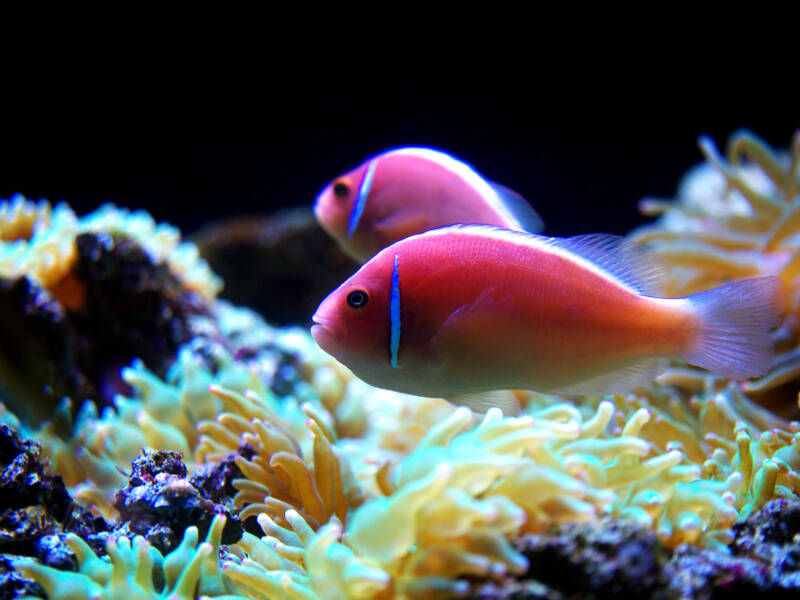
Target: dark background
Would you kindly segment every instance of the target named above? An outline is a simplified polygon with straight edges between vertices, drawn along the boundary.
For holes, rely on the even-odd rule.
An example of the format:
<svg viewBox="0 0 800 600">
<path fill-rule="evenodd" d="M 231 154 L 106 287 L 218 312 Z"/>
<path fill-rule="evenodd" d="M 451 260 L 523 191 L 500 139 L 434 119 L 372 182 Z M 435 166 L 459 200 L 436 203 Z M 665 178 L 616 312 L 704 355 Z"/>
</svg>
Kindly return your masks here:
<svg viewBox="0 0 800 600">
<path fill-rule="evenodd" d="M 369 30 L 333 23 L 307 31 L 304 38 L 274 35 L 286 23 L 244 29 L 245 15 L 237 25 L 196 29 L 182 21 L 180 38 L 167 26 L 124 35 L 113 29 L 79 34 L 70 30 L 4 41 L 0 123 L 0 198 L 19 191 L 32 198 L 67 201 L 82 215 L 104 202 L 151 211 L 154 217 L 180 226 L 187 234 L 209 221 L 235 215 L 270 212 L 278 207 L 309 204 L 327 181 L 384 148 L 409 144 L 438 146 L 473 164 L 482 174 L 524 194 L 544 218 L 547 233 L 563 235 L 594 231 L 624 233 L 643 221 L 635 205 L 642 196 L 671 197 L 686 170 L 702 159 L 695 143 L 699 134 L 709 134 L 720 146 L 735 129 L 746 126 L 777 147 L 786 147 L 800 120 L 780 47 L 731 52 L 705 38 L 703 29 L 654 37 L 648 30 L 621 41 L 599 33 L 536 42 L 549 27 L 545 22 L 518 31 L 486 22 L 458 23 L 442 16 L 423 23 L 413 32 Z"/>
</svg>

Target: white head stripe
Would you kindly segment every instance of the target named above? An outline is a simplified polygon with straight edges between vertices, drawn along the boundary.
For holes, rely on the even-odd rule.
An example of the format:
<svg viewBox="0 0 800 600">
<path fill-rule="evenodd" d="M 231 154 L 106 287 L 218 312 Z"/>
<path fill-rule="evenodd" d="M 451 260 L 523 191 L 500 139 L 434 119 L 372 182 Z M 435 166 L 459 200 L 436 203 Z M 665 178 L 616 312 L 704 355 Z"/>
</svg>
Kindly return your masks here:
<svg viewBox="0 0 800 600">
<path fill-rule="evenodd" d="M 377 166 L 378 158 L 370 160 L 358 190 L 357 197 L 351 212 L 348 225 L 348 236 L 352 236 L 356 229 L 365 206 L 367 197 L 370 191 L 374 174 Z"/>
</svg>

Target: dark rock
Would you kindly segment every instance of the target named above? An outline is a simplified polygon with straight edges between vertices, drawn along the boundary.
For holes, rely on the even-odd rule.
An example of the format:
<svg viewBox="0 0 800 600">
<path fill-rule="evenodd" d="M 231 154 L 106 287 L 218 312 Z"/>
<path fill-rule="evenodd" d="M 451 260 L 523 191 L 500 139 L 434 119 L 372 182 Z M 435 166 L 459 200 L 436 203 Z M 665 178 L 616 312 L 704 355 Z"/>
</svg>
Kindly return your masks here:
<svg viewBox="0 0 800 600">
<path fill-rule="evenodd" d="M 26 578 L 14 568 L 12 557 L 0 554 L 0 600 L 9 600 L 17 598 L 24 598 L 31 597 L 46 598 L 45 590 L 38 584 Z"/>
<path fill-rule="evenodd" d="M 206 535 L 213 519 L 218 514 L 223 514 L 228 518 L 221 538 L 224 545 L 234 543 L 242 537 L 242 523 L 229 508 L 210 499 L 186 477 L 186 469 L 182 462 L 181 452 L 143 450 L 141 455 L 133 461 L 129 484 L 115 495 L 114 502 L 123 522 L 114 532 L 114 536 L 123 535 L 131 537 L 141 535 L 163 554 L 170 552 L 179 544 L 187 527 L 197 525 L 201 539 Z"/>
<path fill-rule="evenodd" d="M 469 597 L 474 599 L 581 600 L 615 598 L 661 600 L 750 600 L 755 597 L 783 600 L 800 598 L 800 500 L 784 498 L 773 500 L 734 528 L 735 537 L 730 553 L 684 545 L 671 552 L 659 545 L 653 533 L 632 524 L 609 518 L 594 522 L 561 525 L 544 534 L 524 536 L 515 542 L 515 547 L 527 557 L 530 563 L 529 571 L 518 577 L 507 577 L 499 581 L 483 581 L 474 583 Z"/>
<path fill-rule="evenodd" d="M 777 498 L 770 501 L 746 520 L 734 526 L 735 538 L 730 550 L 737 556 L 752 558 L 764 565 L 766 580 L 779 589 L 793 589 L 800 599 L 800 500 L 793 498 Z"/>
<path fill-rule="evenodd" d="M 59 531 L 57 523 L 51 518 L 39 511 L 27 511 L 22 509 L 4 511 L 0 516 L 0 553 L 24 556 L 40 557 L 39 541 L 43 538 Z M 57 558 L 53 562 L 60 562 Z"/>
<path fill-rule="evenodd" d="M 43 564 L 53 568 L 72 571 L 77 570 L 78 566 L 75 555 L 66 543 L 66 534 L 60 533 L 53 533 L 41 537 L 36 541 L 37 551 L 36 555 Z"/>
<path fill-rule="evenodd" d="M 800 503 L 797 499 L 777 498 L 770 501 L 759 510 L 750 516 L 746 521 L 736 524 L 734 528 L 736 538 L 731 548 L 736 554 L 745 555 L 759 555 L 765 547 L 777 546 L 797 548 L 800 543 Z M 798 563 L 794 561 L 794 567 L 798 569 Z M 768 556 L 764 556 L 768 560 L 772 559 Z"/>
<path fill-rule="evenodd" d="M 758 560 L 746 557 L 738 557 L 722 552 L 698 548 L 685 545 L 678 548 L 664 570 L 670 584 L 670 598 L 690 598 L 700 600 L 750 600 L 758 594 L 772 599 L 800 598 L 800 589 L 796 585 L 787 587 L 771 575 L 769 566 Z"/>
<path fill-rule="evenodd" d="M 247 306 L 257 311 L 270 322 L 281 325 L 292 324 L 309 324 L 311 316 L 322 299 L 355 271 L 358 267 L 317 224 L 310 207 L 284 210 L 271 216 L 257 216 L 241 217 L 207 226 L 192 237 L 212 269 L 224 279 L 225 287 L 220 296 L 236 304 Z"/>
<path fill-rule="evenodd" d="M 236 454 L 230 454 L 218 462 L 204 465 L 195 470 L 190 477 L 190 482 L 208 498 L 217 503 L 232 503 L 232 498 L 238 492 L 233 486 L 233 480 L 245 477 L 234 461 Z"/>
<path fill-rule="evenodd" d="M 100 554 L 105 554 L 105 541 L 109 528 L 101 517 L 74 503 L 66 489 L 60 476 L 47 473 L 48 463 L 41 455 L 41 447 L 36 443 L 22 438 L 14 431 L 3 424 L 0 428 L 0 464 L 3 468 L 0 474 L 0 553 L 37 557 L 42 563 L 59 568 L 76 569 L 73 553 L 64 542 L 66 533 L 72 532 L 81 537 Z"/>
<path fill-rule="evenodd" d="M 559 593 L 564 598 L 590 597 L 599 599 L 612 598 L 649 598 L 666 583 L 660 570 L 667 559 L 667 552 L 660 547 L 653 533 L 627 522 L 611 519 L 604 519 L 596 522 L 564 524 L 548 534 L 523 536 L 514 546 L 529 559 L 530 567 L 524 578 L 544 585 L 528 585 L 518 590 L 517 598 L 557 598 Z"/>
<path fill-rule="evenodd" d="M 249 444 L 245 443 L 240 446 L 236 454 L 230 454 L 217 463 L 202 466 L 193 473 L 190 479 L 195 486 L 203 490 L 204 494 L 215 502 L 230 507 L 232 514 L 236 512 L 233 502 L 233 498 L 237 492 L 233 485 L 234 479 L 245 478 L 234 459 L 237 455 L 249 460 L 256 454 L 254 450 Z M 243 530 L 259 537 L 263 536 L 263 531 L 255 516 L 250 516 L 242 522 Z"/>
<path fill-rule="evenodd" d="M 122 235 L 84 233 L 76 237 L 78 257 L 75 267 L 75 275 L 87 284 L 83 306 L 70 315 L 76 330 L 80 332 L 76 353 L 78 363 L 95 386 L 104 403 L 109 403 L 113 393 L 127 387 L 119 379 L 119 368 L 128 365 L 135 358 L 139 358 L 154 372 L 162 377 L 174 360 L 178 346 L 193 337 L 187 321 L 190 314 L 203 312 L 204 306 L 199 297 L 187 291 L 165 264 L 154 264 L 145 250 L 136 242 Z"/>
<path fill-rule="evenodd" d="M 4 332 L 0 339 L 0 394 L 17 416 L 30 423 L 36 423 L 50 419 L 64 396 L 84 398 L 92 394 L 95 388 L 78 366 L 74 351 L 78 344 L 78 334 L 70 322 L 63 307 L 47 292 L 39 288 L 24 277 L 13 280 L 0 278 L 0 330 Z"/>
<path fill-rule="evenodd" d="M 302 379 L 300 372 L 297 365 L 292 363 L 297 361 L 286 361 L 278 365 L 275 374 L 270 383 L 270 388 L 280 397 L 292 394 L 297 385 Z"/>
<path fill-rule="evenodd" d="M 106 554 L 106 543 L 111 534 L 111 527 L 102 517 L 75 503 L 73 503 L 67 516 L 61 524 L 61 528 L 64 533 L 72 533 L 82 538 L 92 549 L 99 557 Z"/>
<path fill-rule="evenodd" d="M 41 457 L 41 447 L 36 443 L 22 438 L 8 426 L 0 425 L 0 464 L 2 468 L 0 475 L 0 511 L 7 511 L 32 506 L 41 505 L 46 513 L 57 521 L 63 521 L 69 513 L 72 502 L 60 476 L 46 473 L 48 462 Z"/>
<path fill-rule="evenodd" d="M 0 344 L 0 379 L 3 383 L 2 395 L 16 414 L 32 425 L 51 419 L 65 396 L 79 402 L 90 397 L 100 408 L 111 405 L 115 393 L 131 391 L 119 376 L 120 367 L 129 365 L 134 358 L 141 358 L 150 370 L 162 377 L 174 360 L 179 345 L 194 337 L 188 323 L 190 315 L 207 313 L 207 306 L 199 296 L 186 290 L 165 264 L 154 264 L 147 252 L 137 243 L 123 234 L 85 233 L 76 237 L 77 261 L 65 280 L 70 282 L 68 293 L 55 290 L 52 294 L 39 288 L 25 277 L 14 280 L 0 279 L 0 327 L 4 332 Z M 67 436 L 70 432 L 67 426 L 60 434 Z"/>
<path fill-rule="evenodd" d="M 222 332 L 219 321 L 230 321 L 222 312 L 237 310 L 223 300 L 218 300 L 211 308 L 211 314 L 194 316 L 190 321 L 194 336 L 188 345 L 194 355 L 202 360 L 205 367 L 213 373 L 217 373 L 221 367 L 227 366 L 230 357 L 254 370 L 259 379 L 271 388 L 274 393 L 280 397 L 293 394 L 304 375 L 300 358 L 296 353 L 278 344 L 274 335 L 267 333 L 268 326 L 260 322 L 260 317 L 253 313 L 253 320 L 244 325 L 240 322 Z M 227 358 L 223 361 L 219 360 L 221 355 Z"/>
</svg>

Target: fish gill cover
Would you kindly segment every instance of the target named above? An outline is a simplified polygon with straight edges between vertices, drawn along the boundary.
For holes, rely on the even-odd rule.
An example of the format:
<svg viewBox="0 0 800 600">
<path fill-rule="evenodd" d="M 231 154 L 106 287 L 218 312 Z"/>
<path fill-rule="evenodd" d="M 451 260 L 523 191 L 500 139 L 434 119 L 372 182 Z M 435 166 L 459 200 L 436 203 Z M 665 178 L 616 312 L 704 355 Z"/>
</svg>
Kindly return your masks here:
<svg viewBox="0 0 800 600">
<path fill-rule="evenodd" d="M 704 141 L 707 162 L 685 177 L 676 200 L 643 203 L 659 221 L 630 235 L 660 252 L 673 275 L 674 294 L 684 294 L 747 275 L 778 274 L 793 298 L 775 337 L 780 350 L 773 369 L 762 379 L 742 384 L 676 363 L 654 383 L 623 395 L 576 399 L 530 392 L 515 392 L 523 410 L 515 417 L 490 408 L 482 417 L 434 398 L 418 398 L 369 387 L 316 347 L 305 329 L 271 327 L 254 313 L 215 298 L 221 283 L 172 226 L 158 225 L 146 214 L 107 207 L 80 219 L 68 208 L 16 197 L 0 205 L 0 297 L 8 323 L 24 323 L 2 339 L 3 421 L 30 441 L 11 433 L 3 459 L 7 489 L 47 490 L 63 479 L 60 505 L 72 506 L 81 527 L 69 526 L 41 494 L 32 493 L 0 514 L 4 593 L 54 598 L 235 597 L 261 599 L 583 597 L 606 597 L 621 590 L 634 598 L 707 597 L 722 582 L 730 592 L 798 593 L 800 568 L 796 557 L 800 484 L 800 424 L 789 420 L 797 406 L 800 221 L 797 205 L 800 134 L 788 154 L 776 153 L 747 133 L 733 136 L 725 159 Z M 122 345 L 112 352 L 107 328 Z M 31 528 L 44 515 L 47 527 Z"/>
</svg>

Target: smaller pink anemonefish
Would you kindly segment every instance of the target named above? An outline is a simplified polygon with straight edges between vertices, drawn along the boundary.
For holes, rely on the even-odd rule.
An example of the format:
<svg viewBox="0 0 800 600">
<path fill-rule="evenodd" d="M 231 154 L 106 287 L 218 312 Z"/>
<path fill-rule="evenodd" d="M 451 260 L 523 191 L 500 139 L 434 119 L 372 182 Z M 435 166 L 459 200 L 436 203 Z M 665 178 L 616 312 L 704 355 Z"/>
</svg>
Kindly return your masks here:
<svg viewBox="0 0 800 600">
<path fill-rule="evenodd" d="M 467 224 L 475 223 L 495 225 L 510 229 L 538 232 L 544 228 L 541 219 L 524 198 L 501 185 L 487 181 L 468 164 L 442 151 L 423 147 L 404 147 L 383 152 L 369 159 L 354 169 L 336 178 L 324 188 L 315 201 L 314 213 L 321 226 L 335 239 L 344 251 L 359 262 L 365 262 L 383 248 L 408 236 L 443 226 L 460 223 Z"/>
</svg>

